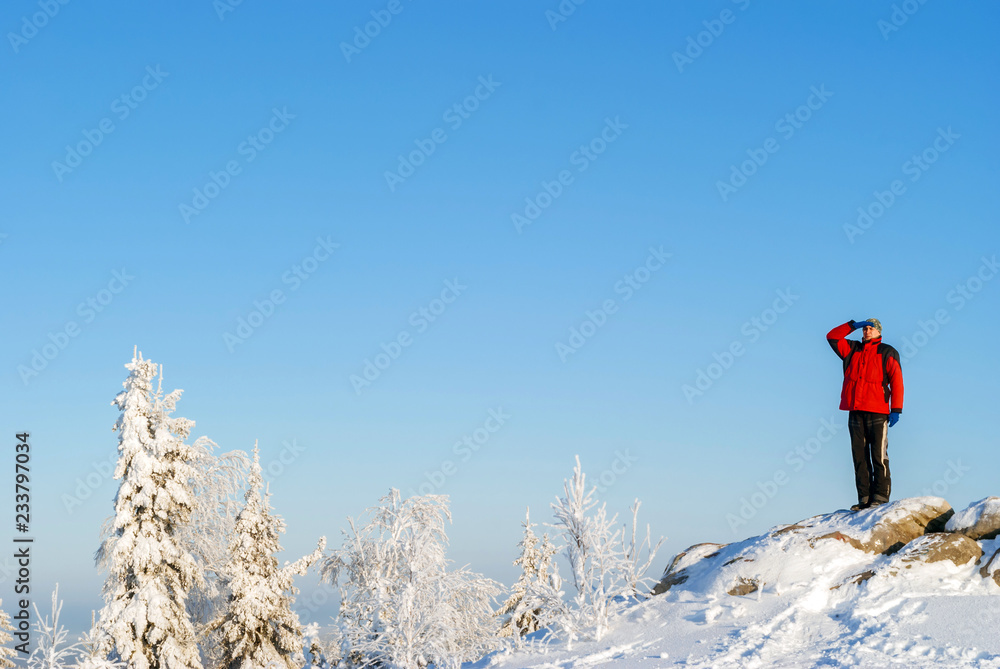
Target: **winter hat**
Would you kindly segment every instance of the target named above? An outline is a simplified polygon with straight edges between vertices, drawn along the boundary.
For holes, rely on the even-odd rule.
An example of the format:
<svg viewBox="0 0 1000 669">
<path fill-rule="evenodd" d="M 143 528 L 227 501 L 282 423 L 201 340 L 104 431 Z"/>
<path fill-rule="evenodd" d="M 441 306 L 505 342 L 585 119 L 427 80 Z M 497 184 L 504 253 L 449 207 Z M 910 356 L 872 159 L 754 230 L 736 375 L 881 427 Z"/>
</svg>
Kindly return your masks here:
<svg viewBox="0 0 1000 669">
<path fill-rule="evenodd" d="M 871 317 L 866 320 L 871 322 L 876 330 L 877 329 L 880 334 L 882 334 L 882 325 L 878 318 Z"/>
</svg>

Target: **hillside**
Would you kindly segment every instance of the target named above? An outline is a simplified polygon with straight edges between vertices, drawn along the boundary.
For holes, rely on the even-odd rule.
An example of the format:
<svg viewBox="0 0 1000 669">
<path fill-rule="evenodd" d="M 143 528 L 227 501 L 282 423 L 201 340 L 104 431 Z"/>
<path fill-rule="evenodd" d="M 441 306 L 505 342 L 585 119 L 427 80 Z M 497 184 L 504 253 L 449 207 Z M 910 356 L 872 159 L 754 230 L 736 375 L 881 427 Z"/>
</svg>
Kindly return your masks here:
<svg viewBox="0 0 1000 669">
<path fill-rule="evenodd" d="M 840 511 L 773 528 L 765 534 L 731 544 L 698 544 L 672 558 L 652 599 L 625 607 L 603 640 L 568 645 L 558 642 L 486 658 L 473 666 L 518 669 L 532 667 L 839 667 L 1000 667 L 1000 498 L 987 498 L 956 514 L 944 498 L 922 497 L 902 500 L 861 512 Z"/>
</svg>

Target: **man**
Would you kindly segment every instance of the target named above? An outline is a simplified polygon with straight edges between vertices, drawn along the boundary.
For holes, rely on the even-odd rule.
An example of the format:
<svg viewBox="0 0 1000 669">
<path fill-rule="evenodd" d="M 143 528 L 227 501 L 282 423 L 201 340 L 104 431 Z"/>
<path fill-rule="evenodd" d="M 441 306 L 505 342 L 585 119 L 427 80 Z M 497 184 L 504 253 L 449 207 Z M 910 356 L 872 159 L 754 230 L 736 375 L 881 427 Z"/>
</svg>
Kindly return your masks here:
<svg viewBox="0 0 1000 669">
<path fill-rule="evenodd" d="M 828 343 L 843 361 L 844 375 L 840 409 L 849 411 L 848 423 L 855 471 L 858 502 L 851 510 L 865 509 L 889 502 L 891 483 L 887 447 L 888 428 L 897 424 L 902 410 L 904 390 L 899 355 L 892 346 L 882 343 L 882 325 L 877 318 L 861 322 L 850 321 L 834 328 L 827 335 Z M 846 340 L 847 335 L 863 327 L 862 341 Z"/>
</svg>

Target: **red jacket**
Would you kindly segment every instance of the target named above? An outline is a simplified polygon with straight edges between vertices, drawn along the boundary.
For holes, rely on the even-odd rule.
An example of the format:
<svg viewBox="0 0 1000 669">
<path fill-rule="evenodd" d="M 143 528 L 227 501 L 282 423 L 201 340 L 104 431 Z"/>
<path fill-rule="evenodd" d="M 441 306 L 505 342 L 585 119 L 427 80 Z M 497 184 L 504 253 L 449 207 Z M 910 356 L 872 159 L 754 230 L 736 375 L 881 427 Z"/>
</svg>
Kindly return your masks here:
<svg viewBox="0 0 1000 669">
<path fill-rule="evenodd" d="M 883 343 L 881 337 L 865 342 L 845 339 L 852 330 L 849 322 L 832 329 L 827 335 L 828 343 L 843 361 L 844 377 L 840 409 L 863 411 L 885 414 L 902 411 L 904 390 L 899 354 L 893 347 Z"/>
</svg>

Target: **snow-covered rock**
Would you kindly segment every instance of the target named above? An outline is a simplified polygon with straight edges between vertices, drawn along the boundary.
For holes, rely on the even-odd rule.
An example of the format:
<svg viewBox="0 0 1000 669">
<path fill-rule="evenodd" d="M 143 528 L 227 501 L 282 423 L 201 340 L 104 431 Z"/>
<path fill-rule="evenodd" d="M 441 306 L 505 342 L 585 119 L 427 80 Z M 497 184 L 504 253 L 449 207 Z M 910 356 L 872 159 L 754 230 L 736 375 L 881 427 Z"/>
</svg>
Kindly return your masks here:
<svg viewBox="0 0 1000 669">
<path fill-rule="evenodd" d="M 899 554 L 901 563 L 924 563 L 931 564 L 947 559 L 957 566 L 965 565 L 971 562 L 977 562 L 983 554 L 983 550 L 977 542 L 961 534 L 945 533 L 932 533 L 915 539 L 906 545 Z"/>
<path fill-rule="evenodd" d="M 890 554 L 900 550 L 914 539 L 930 532 L 940 532 L 954 511 L 945 500 L 937 497 L 919 497 L 906 499 L 859 512 L 840 511 L 813 517 L 793 524 L 775 528 L 765 535 L 734 544 L 724 545 L 708 543 L 692 546 L 675 557 L 653 592 L 658 595 L 693 579 L 707 590 L 735 595 L 745 595 L 756 591 L 765 583 L 795 582 L 797 574 L 805 567 L 804 579 L 812 579 L 819 567 L 816 563 L 825 543 L 842 542 L 863 553 L 872 554 Z M 864 557 L 861 562 L 869 562 L 871 557 Z M 829 565 L 836 573 L 836 563 Z"/>
<path fill-rule="evenodd" d="M 974 540 L 992 539 L 1000 536 L 1000 497 L 991 496 L 974 503 L 950 518 L 946 526 L 946 531 L 963 534 Z"/>
<path fill-rule="evenodd" d="M 720 549 L 724 548 L 725 544 L 707 543 L 701 543 L 690 547 L 674 556 L 659 583 L 654 588 L 651 594 L 658 595 L 669 590 L 672 586 L 682 584 L 689 578 L 688 567 L 707 557 L 713 557 L 718 554 Z"/>
<path fill-rule="evenodd" d="M 733 544 L 698 544 L 676 555 L 652 597 L 646 601 L 622 603 L 601 641 L 531 641 L 525 648 L 492 654 L 471 666 L 477 669 L 573 669 L 683 666 L 687 669 L 791 667 L 876 667 L 1000 669 L 1000 538 L 978 541 L 958 532 L 944 532 L 953 509 L 941 498 L 925 497 L 903 500 L 862 512 L 838 511 L 777 528 Z"/>
<path fill-rule="evenodd" d="M 856 548 L 871 553 L 886 554 L 896 552 L 915 538 L 927 533 L 942 531 L 954 511 L 944 499 L 936 497 L 919 497 L 906 499 L 858 512 L 845 517 L 838 513 L 815 517 L 799 524 L 817 528 L 836 524 L 838 528 L 820 538 L 832 538 L 846 541 Z"/>
<path fill-rule="evenodd" d="M 985 550 L 980 573 L 983 578 L 992 578 L 1000 587 L 1000 537 L 988 542 L 983 542 L 983 546 Z M 988 555 L 992 556 L 987 559 L 984 557 Z"/>
</svg>

